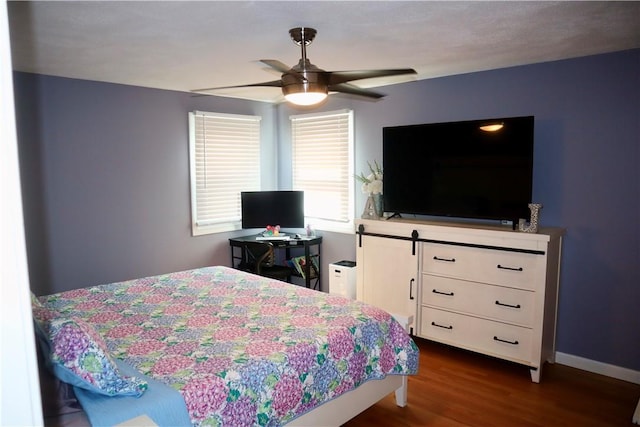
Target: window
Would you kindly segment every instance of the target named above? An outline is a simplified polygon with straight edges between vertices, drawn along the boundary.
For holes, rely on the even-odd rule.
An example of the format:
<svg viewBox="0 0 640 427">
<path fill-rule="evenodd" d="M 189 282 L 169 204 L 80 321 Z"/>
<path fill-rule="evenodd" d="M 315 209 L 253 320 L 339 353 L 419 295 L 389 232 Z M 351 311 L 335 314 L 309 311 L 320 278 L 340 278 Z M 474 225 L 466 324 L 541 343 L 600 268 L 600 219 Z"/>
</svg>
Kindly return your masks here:
<svg viewBox="0 0 640 427">
<path fill-rule="evenodd" d="M 292 182 L 293 190 L 305 190 L 305 213 L 308 223 L 318 229 L 343 232 L 353 232 L 354 181 L 353 176 L 353 113 L 350 109 L 338 111 L 291 116 L 292 142 Z"/>
<path fill-rule="evenodd" d="M 240 191 L 255 191 L 260 189 L 260 117 L 213 113 L 196 111 L 189 114 L 190 173 L 191 189 L 192 235 L 199 235 L 240 229 L 241 212 L 240 199 Z"/>
</svg>

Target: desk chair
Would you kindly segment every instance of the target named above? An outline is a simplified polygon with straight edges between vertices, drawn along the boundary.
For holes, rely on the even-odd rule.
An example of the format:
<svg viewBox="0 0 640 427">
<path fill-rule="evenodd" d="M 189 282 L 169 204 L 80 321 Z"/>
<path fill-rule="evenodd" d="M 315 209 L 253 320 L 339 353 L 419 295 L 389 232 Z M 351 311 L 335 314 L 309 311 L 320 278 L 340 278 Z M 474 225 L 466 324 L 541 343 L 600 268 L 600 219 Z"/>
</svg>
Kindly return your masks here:
<svg viewBox="0 0 640 427">
<path fill-rule="evenodd" d="M 291 278 L 291 267 L 275 265 L 275 251 L 272 243 L 267 241 L 247 241 L 244 245 L 244 258 L 239 266 L 239 269 L 263 276 L 289 282 Z"/>
</svg>

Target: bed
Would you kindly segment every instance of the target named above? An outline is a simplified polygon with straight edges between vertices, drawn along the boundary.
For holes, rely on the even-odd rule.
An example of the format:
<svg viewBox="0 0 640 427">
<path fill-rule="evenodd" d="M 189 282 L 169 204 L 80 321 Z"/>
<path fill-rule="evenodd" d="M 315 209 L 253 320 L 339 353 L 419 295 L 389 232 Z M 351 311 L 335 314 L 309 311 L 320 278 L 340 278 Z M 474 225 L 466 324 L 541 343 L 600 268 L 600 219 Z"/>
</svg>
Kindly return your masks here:
<svg viewBox="0 0 640 427">
<path fill-rule="evenodd" d="M 398 406 L 406 405 L 406 376 L 418 373 L 418 348 L 402 326 L 388 313 L 370 305 L 221 266 L 191 270 L 74 290 L 33 299 L 36 330 L 52 371 L 64 381 L 72 385 L 92 425 L 114 425 L 142 416 L 158 425 L 228 426 L 339 425 L 395 390 Z"/>
</svg>

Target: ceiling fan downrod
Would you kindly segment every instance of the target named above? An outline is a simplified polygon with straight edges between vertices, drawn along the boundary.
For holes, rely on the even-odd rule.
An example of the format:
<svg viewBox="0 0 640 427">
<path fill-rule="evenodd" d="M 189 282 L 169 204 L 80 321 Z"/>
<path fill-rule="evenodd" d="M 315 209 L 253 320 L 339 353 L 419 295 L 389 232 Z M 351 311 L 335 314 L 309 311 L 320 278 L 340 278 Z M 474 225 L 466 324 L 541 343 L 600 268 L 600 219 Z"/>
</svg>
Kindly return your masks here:
<svg viewBox="0 0 640 427">
<path fill-rule="evenodd" d="M 305 27 L 297 27 L 289 30 L 290 35 L 295 44 L 301 47 L 301 51 L 302 55 L 301 62 L 306 63 L 308 62 L 306 54 L 306 46 L 312 43 L 317 33 L 316 29 Z"/>
</svg>

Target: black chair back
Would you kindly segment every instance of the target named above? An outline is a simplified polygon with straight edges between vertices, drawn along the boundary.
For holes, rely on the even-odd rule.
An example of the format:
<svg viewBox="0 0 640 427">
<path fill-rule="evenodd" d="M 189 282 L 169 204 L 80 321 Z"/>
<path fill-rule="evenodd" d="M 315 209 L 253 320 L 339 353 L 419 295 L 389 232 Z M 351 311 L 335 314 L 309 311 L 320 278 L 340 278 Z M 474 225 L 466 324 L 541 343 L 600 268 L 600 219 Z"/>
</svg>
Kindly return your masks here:
<svg viewBox="0 0 640 427">
<path fill-rule="evenodd" d="M 272 243 L 267 241 L 249 241 L 244 243 L 244 256 L 243 260 L 238 267 L 239 269 L 263 276 L 277 279 L 289 282 L 291 278 L 292 270 L 289 266 L 277 265 L 274 247 Z"/>
</svg>

